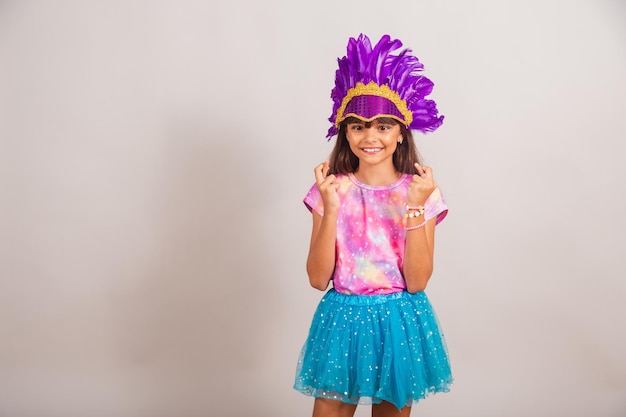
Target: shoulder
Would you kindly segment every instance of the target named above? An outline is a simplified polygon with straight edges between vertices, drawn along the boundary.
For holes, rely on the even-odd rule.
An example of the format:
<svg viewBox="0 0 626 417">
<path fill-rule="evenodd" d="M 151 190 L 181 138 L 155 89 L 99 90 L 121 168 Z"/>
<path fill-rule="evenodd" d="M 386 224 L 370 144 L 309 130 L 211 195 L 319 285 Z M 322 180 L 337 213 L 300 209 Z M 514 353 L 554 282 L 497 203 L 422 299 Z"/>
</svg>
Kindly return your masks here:
<svg viewBox="0 0 626 417">
<path fill-rule="evenodd" d="M 448 207 L 440 188 L 436 187 L 434 191 L 430 195 L 427 200 L 425 204 L 425 219 L 437 217 L 437 224 L 441 222 L 448 214 Z"/>
<path fill-rule="evenodd" d="M 427 200 L 428 201 L 432 201 L 434 202 L 439 201 L 443 201 L 443 196 L 440 188 L 437 186 L 433 192 L 430 195 Z"/>
</svg>

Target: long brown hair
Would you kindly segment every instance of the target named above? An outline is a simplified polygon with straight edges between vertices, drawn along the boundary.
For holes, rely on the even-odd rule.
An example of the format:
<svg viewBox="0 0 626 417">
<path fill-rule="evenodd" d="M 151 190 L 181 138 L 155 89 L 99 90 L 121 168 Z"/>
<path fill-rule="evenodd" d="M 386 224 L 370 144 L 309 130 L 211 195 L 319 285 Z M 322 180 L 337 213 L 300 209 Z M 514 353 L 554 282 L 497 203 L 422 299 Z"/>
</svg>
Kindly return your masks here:
<svg viewBox="0 0 626 417">
<path fill-rule="evenodd" d="M 354 117 L 348 117 L 340 124 L 337 139 L 334 147 L 330 155 L 329 162 L 330 169 L 329 173 L 334 174 L 341 174 L 354 173 L 357 169 L 359 165 L 359 161 L 350 148 L 347 138 L 346 132 L 348 124 L 361 122 L 362 121 Z M 393 163 L 396 170 L 402 173 L 415 174 L 416 170 L 414 165 L 416 162 L 421 165 L 419 154 L 415 145 L 412 133 L 405 125 L 393 118 L 383 117 L 375 119 L 382 123 L 399 125 L 403 139 L 402 143 L 398 143 L 396 150 L 393 155 Z"/>
</svg>

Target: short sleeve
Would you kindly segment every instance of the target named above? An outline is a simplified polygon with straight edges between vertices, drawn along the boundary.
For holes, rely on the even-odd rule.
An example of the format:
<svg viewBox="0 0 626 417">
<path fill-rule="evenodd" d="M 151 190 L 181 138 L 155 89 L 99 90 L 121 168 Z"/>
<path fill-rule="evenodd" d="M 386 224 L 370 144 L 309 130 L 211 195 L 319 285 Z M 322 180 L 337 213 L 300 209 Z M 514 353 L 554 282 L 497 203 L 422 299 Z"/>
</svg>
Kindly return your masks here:
<svg viewBox="0 0 626 417">
<path fill-rule="evenodd" d="M 437 217 L 436 224 L 438 224 L 446 217 L 448 212 L 448 208 L 439 188 L 436 188 L 431 194 L 428 198 L 425 204 L 425 208 L 424 219 L 428 220 L 435 217 Z"/>
<path fill-rule="evenodd" d="M 322 216 L 324 212 L 323 207 L 323 201 L 320 193 L 317 187 L 317 184 L 313 184 L 313 185 L 310 189 L 306 195 L 303 200 L 304 203 L 309 210 L 309 211 L 313 211 Z"/>
</svg>

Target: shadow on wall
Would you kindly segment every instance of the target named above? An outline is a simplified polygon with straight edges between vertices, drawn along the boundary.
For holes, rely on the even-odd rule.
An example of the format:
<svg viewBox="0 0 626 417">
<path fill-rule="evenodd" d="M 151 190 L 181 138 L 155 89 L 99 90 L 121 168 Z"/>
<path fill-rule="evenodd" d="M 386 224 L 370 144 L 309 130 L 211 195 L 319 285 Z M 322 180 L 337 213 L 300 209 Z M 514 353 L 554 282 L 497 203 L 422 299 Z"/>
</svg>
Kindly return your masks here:
<svg viewBox="0 0 626 417">
<path fill-rule="evenodd" d="M 209 415 L 219 402 L 238 400 L 234 387 L 251 384 L 263 359 L 272 312 L 279 312 L 280 305 L 271 296 L 272 279 L 276 276 L 268 262 L 268 246 L 260 228 L 264 196 L 258 184 L 259 178 L 267 175 L 261 163 L 255 166 L 253 175 L 244 166 L 252 156 L 248 147 L 241 145 L 253 141 L 229 126 L 221 129 L 205 124 L 178 126 L 168 137 L 161 170 L 154 228 L 154 262 L 145 274 L 142 289 L 130 321 L 124 318 L 120 342 L 124 351 L 133 355 L 131 376 L 142 388 L 138 390 L 136 383 L 131 390 L 140 395 L 144 404 L 137 404 L 139 409 L 154 415 Z"/>
</svg>

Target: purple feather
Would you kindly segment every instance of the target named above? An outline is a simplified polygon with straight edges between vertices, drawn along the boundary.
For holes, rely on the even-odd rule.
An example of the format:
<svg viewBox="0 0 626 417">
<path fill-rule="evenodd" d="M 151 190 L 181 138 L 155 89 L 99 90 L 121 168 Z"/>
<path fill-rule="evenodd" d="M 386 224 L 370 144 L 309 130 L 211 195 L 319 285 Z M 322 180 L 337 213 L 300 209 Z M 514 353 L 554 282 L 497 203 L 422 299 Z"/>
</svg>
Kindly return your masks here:
<svg viewBox="0 0 626 417">
<path fill-rule="evenodd" d="M 392 90 L 396 92 L 401 99 L 405 100 L 409 111 L 413 113 L 413 120 L 408 128 L 428 132 L 436 130 L 443 122 L 444 116 L 439 116 L 435 101 L 425 99 L 432 91 L 434 83 L 421 74 L 424 67 L 417 57 L 413 56 L 410 49 L 403 49 L 397 54 L 393 54 L 402 47 L 402 42 L 397 39 L 392 40 L 389 35 L 383 35 L 374 48 L 366 35 L 360 34 L 358 38 L 350 38 L 347 45 L 346 54 L 343 58 L 338 59 L 338 68 L 335 74 L 335 86 L 331 91 L 331 98 L 333 102 L 333 110 L 329 120 L 332 125 L 327 134 L 328 139 L 338 133 L 336 125 L 337 112 L 350 89 L 354 88 L 359 82 L 365 84 L 374 81 L 378 86 L 386 85 Z"/>
</svg>

